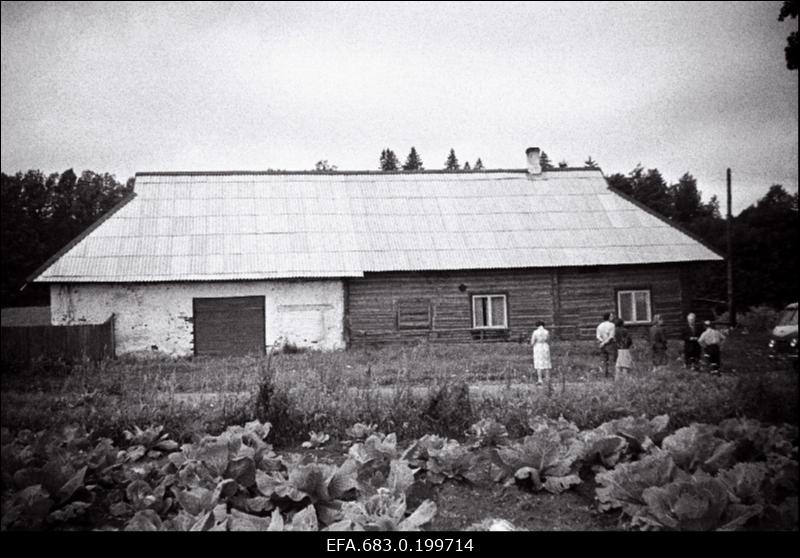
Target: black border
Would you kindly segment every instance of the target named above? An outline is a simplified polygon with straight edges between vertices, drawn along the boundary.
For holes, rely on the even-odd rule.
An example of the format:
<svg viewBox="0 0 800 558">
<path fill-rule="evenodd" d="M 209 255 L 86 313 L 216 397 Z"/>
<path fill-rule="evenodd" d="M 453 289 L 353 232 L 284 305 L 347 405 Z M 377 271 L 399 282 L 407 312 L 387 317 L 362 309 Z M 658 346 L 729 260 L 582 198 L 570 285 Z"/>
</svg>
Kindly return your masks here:
<svg viewBox="0 0 800 558">
<path fill-rule="evenodd" d="M 715 556 L 756 556 L 762 554 L 765 548 L 783 549 L 796 546 L 800 539 L 799 532 L 627 532 L 623 531 L 463 532 L 426 531 L 413 533 L 379 532 L 350 532 L 186 533 L 103 532 L 97 531 L 6 532 L 2 533 L 5 547 L 31 553 L 54 551 L 62 553 L 67 545 L 75 545 L 82 557 L 107 556 L 122 544 L 128 554 L 142 552 L 148 557 L 156 549 L 170 553 L 168 546 L 175 545 L 182 556 L 229 554 L 232 550 L 247 553 L 251 548 L 230 546 L 239 543 L 259 545 L 271 555 L 285 551 L 298 555 L 344 554 L 349 555 L 421 555 L 417 552 L 394 552 L 329 550 L 329 540 L 352 540 L 356 545 L 366 539 L 406 540 L 447 538 L 473 541 L 473 551 L 446 552 L 458 556 L 493 556 L 518 555 L 520 549 L 537 552 L 550 551 L 555 555 L 571 555 L 570 551 L 596 553 L 598 548 L 607 548 L 607 553 L 634 552 L 667 556 L 687 550 L 702 553 L 709 546 Z"/>
</svg>

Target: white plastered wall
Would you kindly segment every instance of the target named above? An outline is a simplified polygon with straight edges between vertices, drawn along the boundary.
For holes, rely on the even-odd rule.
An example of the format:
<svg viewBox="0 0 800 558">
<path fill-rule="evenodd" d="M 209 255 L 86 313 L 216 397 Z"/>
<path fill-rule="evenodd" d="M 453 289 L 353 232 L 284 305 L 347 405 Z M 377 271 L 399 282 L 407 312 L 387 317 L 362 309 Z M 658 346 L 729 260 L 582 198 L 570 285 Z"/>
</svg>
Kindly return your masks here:
<svg viewBox="0 0 800 558">
<path fill-rule="evenodd" d="M 116 354 L 157 351 L 175 356 L 188 356 L 193 354 L 192 298 L 251 296 L 265 296 L 265 346 L 287 341 L 299 346 L 328 350 L 344 348 L 343 327 L 344 299 L 344 286 L 341 280 L 299 280 L 295 281 L 245 281 L 118 284 L 107 283 L 57 284 L 51 285 L 51 320 L 54 325 L 73 325 L 105 322 L 111 314 L 115 315 Z"/>
</svg>

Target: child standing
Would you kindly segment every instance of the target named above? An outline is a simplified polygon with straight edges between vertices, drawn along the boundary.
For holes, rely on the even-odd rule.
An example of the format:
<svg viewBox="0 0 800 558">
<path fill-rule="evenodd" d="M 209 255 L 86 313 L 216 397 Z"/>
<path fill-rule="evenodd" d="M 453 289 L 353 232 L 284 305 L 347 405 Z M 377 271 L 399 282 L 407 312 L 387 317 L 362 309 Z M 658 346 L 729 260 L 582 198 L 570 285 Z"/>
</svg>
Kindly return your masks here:
<svg viewBox="0 0 800 558">
<path fill-rule="evenodd" d="M 550 375 L 551 363 L 549 345 L 549 332 L 545 329 L 545 325 L 543 321 L 538 321 L 536 325 L 537 327 L 532 334 L 531 343 L 533 346 L 533 353 L 534 367 L 536 370 L 538 378 L 538 385 L 542 386 L 542 371 L 544 370 L 549 385 L 550 379 Z"/>
<path fill-rule="evenodd" d="M 624 320 L 618 319 L 615 324 L 615 335 L 618 351 L 615 373 L 615 381 L 617 381 L 624 375 L 629 375 L 633 366 L 633 362 L 631 352 L 632 340 L 627 330 L 624 326 Z"/>
<path fill-rule="evenodd" d="M 650 329 L 650 338 L 652 350 L 653 366 L 653 372 L 657 371 L 667 364 L 667 339 L 663 327 L 663 320 L 660 314 L 656 314 L 653 318 L 653 325 Z"/>
</svg>

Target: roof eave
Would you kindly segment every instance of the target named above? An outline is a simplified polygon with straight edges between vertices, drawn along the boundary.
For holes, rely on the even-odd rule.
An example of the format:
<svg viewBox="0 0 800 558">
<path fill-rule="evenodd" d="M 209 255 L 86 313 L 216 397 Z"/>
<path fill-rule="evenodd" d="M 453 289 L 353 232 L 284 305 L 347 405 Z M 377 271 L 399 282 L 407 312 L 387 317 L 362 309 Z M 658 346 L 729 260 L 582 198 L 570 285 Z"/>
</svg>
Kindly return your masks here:
<svg viewBox="0 0 800 558">
<path fill-rule="evenodd" d="M 101 225 L 136 197 L 135 192 L 131 191 L 114 206 L 86 229 L 48 259 L 31 274 L 26 279 L 26 284 L 34 282 L 39 283 L 48 281 L 39 279 L 55 262 L 67 253 Z"/>
<path fill-rule="evenodd" d="M 634 198 L 612 187 L 608 182 L 608 178 L 603 173 L 603 177 L 606 182 L 608 190 L 614 194 L 637 206 L 639 208 L 668 225 L 674 228 L 692 239 L 702 245 L 716 255 L 722 260 L 726 260 L 726 255 L 703 239 L 694 233 L 685 228 L 681 225 L 672 221 Z M 720 261 L 718 260 L 694 260 L 697 261 Z"/>
</svg>

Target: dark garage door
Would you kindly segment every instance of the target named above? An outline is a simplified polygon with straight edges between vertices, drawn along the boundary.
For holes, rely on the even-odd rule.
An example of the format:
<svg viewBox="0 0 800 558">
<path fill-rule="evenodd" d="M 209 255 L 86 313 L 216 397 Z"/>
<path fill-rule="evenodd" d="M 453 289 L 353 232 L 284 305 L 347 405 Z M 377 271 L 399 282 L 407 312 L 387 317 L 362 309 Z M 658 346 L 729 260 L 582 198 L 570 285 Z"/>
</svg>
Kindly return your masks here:
<svg viewBox="0 0 800 558">
<path fill-rule="evenodd" d="M 201 298 L 193 298 L 194 333 L 194 344 L 195 356 L 242 356 L 250 354 L 263 355 L 265 351 L 265 317 L 264 310 L 265 300 L 263 296 L 251 297 Z"/>
</svg>

